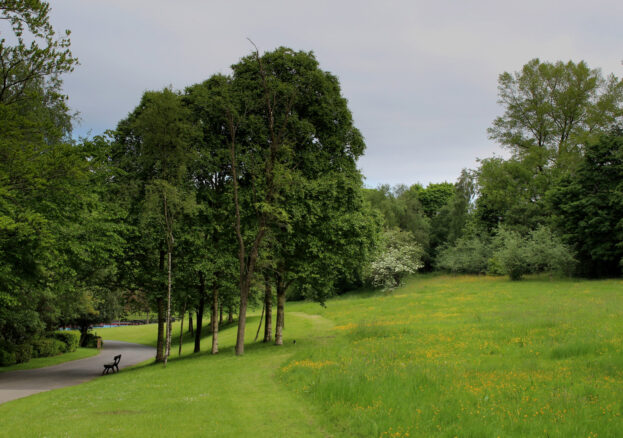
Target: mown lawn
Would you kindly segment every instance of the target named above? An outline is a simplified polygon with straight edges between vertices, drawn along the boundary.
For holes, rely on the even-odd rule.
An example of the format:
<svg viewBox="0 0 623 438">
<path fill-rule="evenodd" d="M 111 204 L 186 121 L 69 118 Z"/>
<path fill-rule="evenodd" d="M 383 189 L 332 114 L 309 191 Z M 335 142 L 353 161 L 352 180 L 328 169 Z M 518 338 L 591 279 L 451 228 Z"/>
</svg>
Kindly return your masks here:
<svg viewBox="0 0 623 438">
<path fill-rule="evenodd" d="M 312 303 L 289 303 L 286 315 L 286 345 L 281 348 L 251 342 L 257 328 L 258 314 L 249 318 L 246 356 L 234 357 L 235 326 L 224 329 L 221 334 L 221 353 L 215 357 L 205 353 L 193 355 L 189 337 L 179 360 L 176 347 L 169 367 L 143 365 L 75 387 L 43 393 L 0 405 L 0 436 L 267 436 L 384 436 L 436 436 L 485 437 L 508 436 L 619 436 L 623 426 L 623 280 L 585 281 L 534 279 L 513 283 L 504 278 L 423 276 L 390 293 L 374 292 L 352 294 L 328 301 L 326 309 Z M 106 338 L 152 344 L 155 337 L 155 325 L 97 330 Z M 203 350 L 209 349 L 210 338 L 204 339 Z"/>
<path fill-rule="evenodd" d="M 55 356 L 38 358 L 34 358 L 27 362 L 4 367 L 0 367 L 0 372 L 20 370 L 25 370 L 46 367 L 46 366 L 57 365 L 66 362 L 86 358 L 97 355 L 99 353 L 97 349 L 93 348 L 78 348 L 76 351 Z"/>
<path fill-rule="evenodd" d="M 256 343 L 247 346 L 245 357 L 236 357 L 233 352 L 236 325 L 229 325 L 220 333 L 221 351 L 216 357 L 206 353 L 193 354 L 190 336 L 186 338 L 182 357 L 177 356 L 178 347 L 174 346 L 168 367 L 147 363 L 76 386 L 37 394 L 0 405 L 0 437 L 100 437 L 104 436 L 135 437 L 149 436 L 154 437 L 249 437 L 322 437 L 328 435 L 317 409 L 277 380 L 275 376 L 279 368 L 293 353 L 298 344 L 289 343 L 282 348 Z M 96 330 L 103 338 L 150 344 L 155 343 L 156 325 L 150 325 Z M 291 318 L 289 330 L 294 334 L 314 333 L 314 322 L 304 318 Z M 249 320 L 247 338 L 253 340 L 259 316 L 250 316 Z M 209 350 L 211 339 L 207 336 L 202 343 L 203 350 Z M 179 339 L 179 322 L 175 327 L 174 338 Z"/>
</svg>

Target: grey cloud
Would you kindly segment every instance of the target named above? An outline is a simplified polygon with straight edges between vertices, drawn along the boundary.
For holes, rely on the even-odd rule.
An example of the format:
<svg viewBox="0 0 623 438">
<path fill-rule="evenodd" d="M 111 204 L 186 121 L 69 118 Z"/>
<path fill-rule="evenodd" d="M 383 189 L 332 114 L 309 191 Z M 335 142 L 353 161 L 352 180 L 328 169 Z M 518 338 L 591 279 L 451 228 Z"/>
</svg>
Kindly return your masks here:
<svg viewBox="0 0 623 438">
<path fill-rule="evenodd" d="M 367 141 L 367 153 L 359 162 L 368 184 L 454 181 L 462 168 L 476 166 L 476 158 L 504 152 L 486 138 L 486 129 L 501 111 L 496 102 L 496 80 L 500 72 L 516 70 L 533 57 L 549 60 L 585 59 L 591 67 L 601 67 L 605 73 L 622 74 L 620 44 L 623 34 L 619 19 L 623 14 L 623 3 L 616 1 L 529 1 L 517 2 L 481 1 L 332 1 L 296 2 L 281 0 L 215 2 L 189 0 L 171 3 L 160 0 L 109 0 L 105 2 L 67 0 L 52 3 L 53 24 L 59 29 L 72 29 L 72 48 L 83 64 L 64 81 L 73 108 L 81 112 L 83 124 L 76 129 L 76 134 L 98 133 L 113 126 L 136 106 L 143 91 L 171 85 L 179 89 L 227 69 L 253 48 L 245 38 L 250 36 L 263 51 L 282 45 L 315 52 L 322 68 L 338 75 L 356 122 Z"/>
</svg>

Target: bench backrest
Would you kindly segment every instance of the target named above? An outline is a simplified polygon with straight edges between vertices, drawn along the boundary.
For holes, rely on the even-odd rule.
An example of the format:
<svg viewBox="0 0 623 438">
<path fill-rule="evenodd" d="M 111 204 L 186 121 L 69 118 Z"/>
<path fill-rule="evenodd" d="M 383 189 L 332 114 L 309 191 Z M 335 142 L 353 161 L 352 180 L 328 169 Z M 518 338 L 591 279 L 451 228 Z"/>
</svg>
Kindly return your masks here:
<svg viewBox="0 0 623 438">
<path fill-rule="evenodd" d="M 114 361 L 115 365 L 119 363 L 121 358 L 121 355 L 118 355 L 114 357 Z"/>
</svg>

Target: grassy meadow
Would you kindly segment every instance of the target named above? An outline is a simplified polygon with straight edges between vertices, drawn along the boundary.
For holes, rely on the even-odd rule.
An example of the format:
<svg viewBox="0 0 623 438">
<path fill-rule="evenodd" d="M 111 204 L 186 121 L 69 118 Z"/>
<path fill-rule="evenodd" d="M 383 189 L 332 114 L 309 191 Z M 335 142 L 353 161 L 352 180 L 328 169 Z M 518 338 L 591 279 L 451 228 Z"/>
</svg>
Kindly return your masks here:
<svg viewBox="0 0 623 438">
<path fill-rule="evenodd" d="M 504 278 L 480 277 L 418 276 L 394 292 L 358 292 L 330 300 L 325 308 L 313 303 L 287 303 L 285 344 L 282 348 L 252 342 L 260 315 L 249 316 L 245 357 L 234 357 L 235 325 L 224 327 L 220 335 L 221 353 L 215 357 L 205 353 L 193 355 L 190 336 L 186 338 L 180 358 L 175 347 L 168 368 L 146 364 L 80 385 L 40 394 L 0 405 L 0 436 L 221 436 L 446 437 L 549 436 L 572 437 L 616 437 L 623 431 L 623 280 L 551 280 L 547 277 L 511 282 Z M 155 325 L 97 330 L 104 338 L 154 344 Z M 210 338 L 206 337 L 201 349 L 209 350 Z"/>
</svg>

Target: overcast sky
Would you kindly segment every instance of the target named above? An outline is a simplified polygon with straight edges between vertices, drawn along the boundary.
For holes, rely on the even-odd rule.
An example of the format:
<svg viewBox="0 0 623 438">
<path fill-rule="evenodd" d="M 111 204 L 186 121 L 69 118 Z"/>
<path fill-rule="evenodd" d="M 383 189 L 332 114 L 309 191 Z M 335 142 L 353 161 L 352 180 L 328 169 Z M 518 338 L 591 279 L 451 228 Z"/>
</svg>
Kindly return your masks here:
<svg viewBox="0 0 623 438">
<path fill-rule="evenodd" d="M 178 90 L 218 72 L 229 73 L 229 66 L 251 51 L 248 36 L 264 51 L 283 46 L 314 52 L 322 68 L 338 76 L 356 123 L 366 139 L 367 149 L 359 164 L 368 185 L 455 181 L 462 168 L 475 168 L 477 159 L 504 152 L 487 138 L 486 130 L 502 109 L 497 105 L 497 76 L 504 71 L 514 72 L 533 57 L 548 61 L 585 60 L 589 66 L 623 77 L 623 1 L 442 1 L 412 1 L 319 0 L 304 2 L 293 0 L 214 1 L 204 0 L 52 0 L 52 22 L 57 30 L 71 29 L 72 50 L 82 64 L 64 80 L 72 109 L 81 113 L 81 122 L 75 131 L 76 135 L 94 135 L 116 126 L 138 103 L 143 91 L 171 85 Z"/>
</svg>

